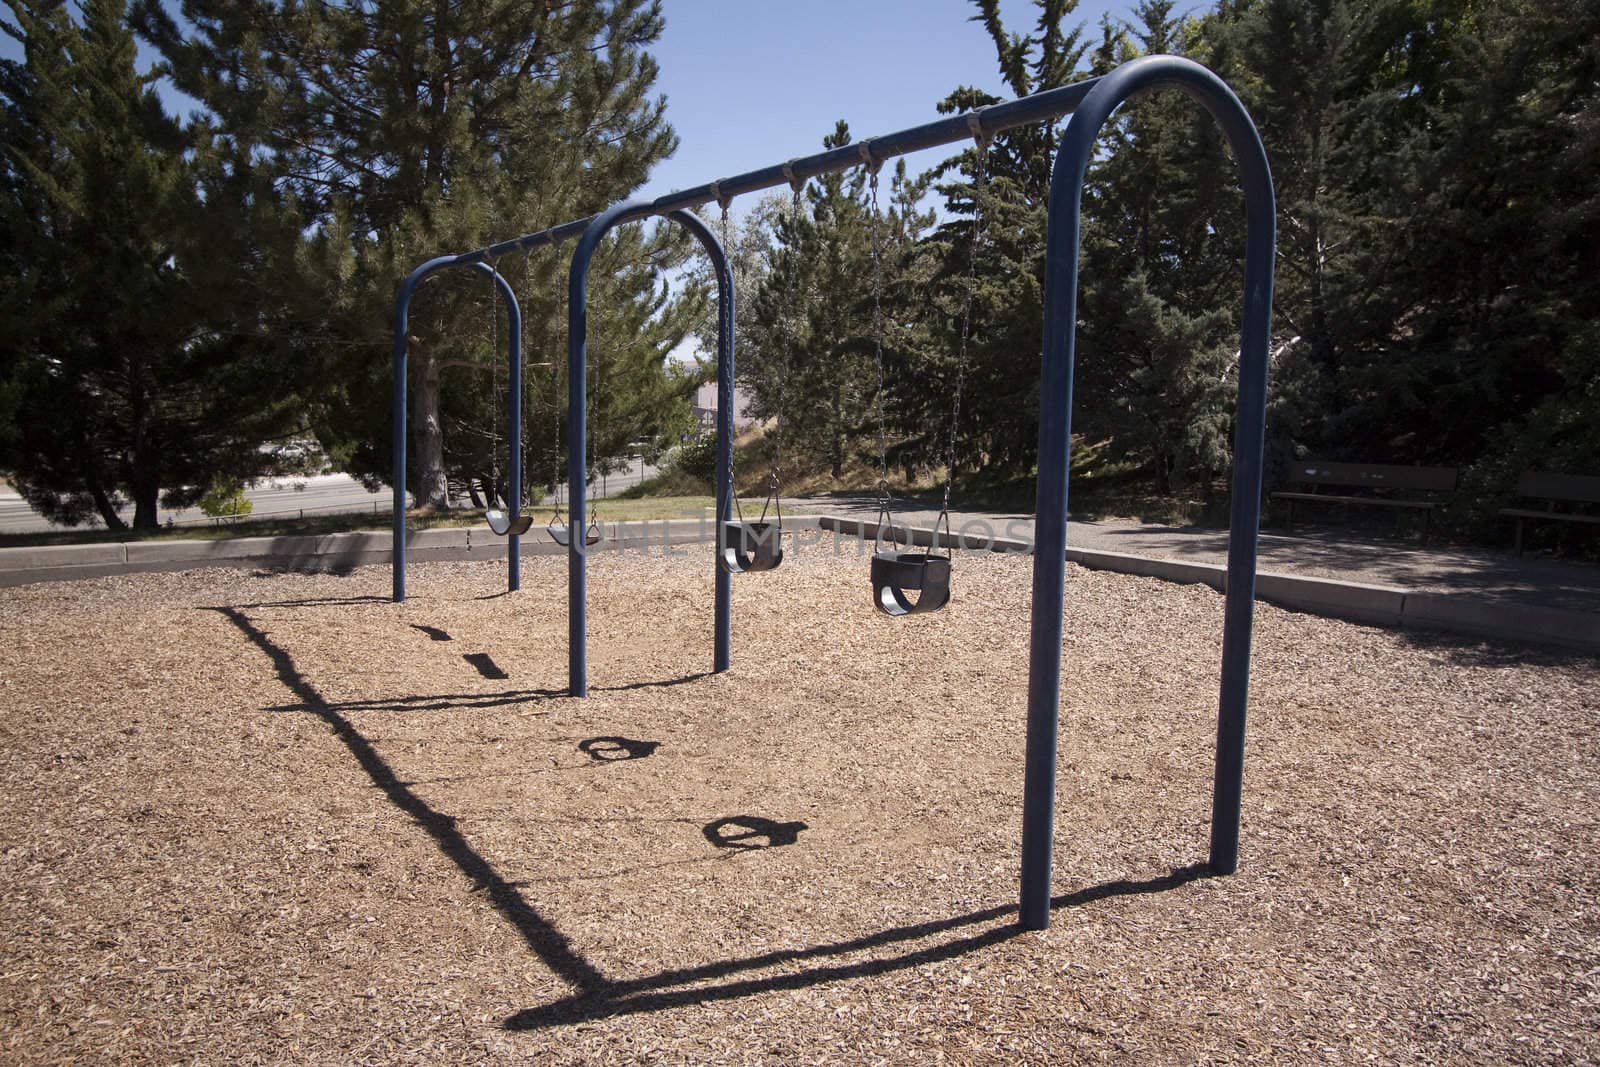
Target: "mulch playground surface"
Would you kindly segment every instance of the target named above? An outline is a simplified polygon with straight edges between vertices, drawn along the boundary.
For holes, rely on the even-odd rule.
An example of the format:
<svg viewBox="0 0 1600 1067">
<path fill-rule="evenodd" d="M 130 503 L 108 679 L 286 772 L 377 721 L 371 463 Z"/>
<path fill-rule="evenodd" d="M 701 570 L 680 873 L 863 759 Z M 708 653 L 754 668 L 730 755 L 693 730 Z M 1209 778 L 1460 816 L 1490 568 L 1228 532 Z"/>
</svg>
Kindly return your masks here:
<svg viewBox="0 0 1600 1067">
<path fill-rule="evenodd" d="M 871 610 L 864 560 L 806 548 L 771 574 L 736 577 L 734 669 L 711 676 L 710 552 L 702 545 L 677 556 L 597 554 L 590 566 L 590 698 L 566 699 L 565 560 L 528 558 L 523 592 L 503 596 L 503 563 L 414 565 L 407 604 L 389 603 L 387 567 L 334 576 L 211 569 L 0 590 L 0 1061 L 117 1063 L 895 1063 L 1262 1062 L 1596 1063 L 1600 1058 L 1600 667 L 1594 659 L 1369 628 L 1258 606 L 1240 872 L 1205 874 L 1222 598 L 1207 588 L 1069 568 L 1053 926 L 1040 934 L 1015 929 L 1030 563 L 1018 556 L 961 556 L 950 609 L 897 622 Z"/>
</svg>

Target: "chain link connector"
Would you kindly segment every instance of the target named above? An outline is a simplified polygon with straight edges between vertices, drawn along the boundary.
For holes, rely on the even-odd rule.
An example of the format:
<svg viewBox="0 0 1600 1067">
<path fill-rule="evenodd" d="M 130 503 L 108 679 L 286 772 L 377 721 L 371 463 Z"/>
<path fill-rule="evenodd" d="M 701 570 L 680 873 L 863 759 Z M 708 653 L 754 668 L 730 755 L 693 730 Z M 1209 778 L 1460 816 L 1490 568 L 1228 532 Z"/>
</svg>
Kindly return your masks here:
<svg viewBox="0 0 1600 1067">
<path fill-rule="evenodd" d="M 966 114 L 967 125 L 970 133 L 980 151 L 986 151 L 992 143 L 993 135 L 984 128 L 980 111 L 975 110 Z"/>
<path fill-rule="evenodd" d="M 867 168 L 869 172 L 875 175 L 880 170 L 882 161 L 877 159 L 873 153 L 871 140 L 867 139 L 857 142 L 857 151 L 863 166 Z"/>
</svg>

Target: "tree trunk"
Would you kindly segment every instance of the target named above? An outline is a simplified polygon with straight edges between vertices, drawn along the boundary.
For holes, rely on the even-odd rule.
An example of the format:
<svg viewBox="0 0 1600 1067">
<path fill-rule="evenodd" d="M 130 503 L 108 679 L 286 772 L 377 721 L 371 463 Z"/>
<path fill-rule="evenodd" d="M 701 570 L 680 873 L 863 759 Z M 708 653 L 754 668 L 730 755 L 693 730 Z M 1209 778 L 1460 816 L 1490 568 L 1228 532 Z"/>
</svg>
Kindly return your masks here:
<svg viewBox="0 0 1600 1067">
<path fill-rule="evenodd" d="M 413 355 L 414 381 L 414 403 L 411 417 L 414 432 L 417 481 L 415 496 L 417 506 L 425 508 L 449 509 L 452 503 L 443 457 L 442 429 L 439 411 L 439 367 L 428 346 L 414 338 L 410 342 Z"/>
<path fill-rule="evenodd" d="M 159 486 L 154 479 L 141 479 L 133 488 L 135 511 L 133 525 L 134 530 L 153 530 L 159 528 L 159 524 L 157 508 L 159 496 Z"/>
<path fill-rule="evenodd" d="M 89 491 L 102 520 L 109 531 L 122 532 L 128 530 L 128 525 L 120 516 L 111 499 L 97 479 L 91 476 L 87 481 Z"/>
<path fill-rule="evenodd" d="M 830 435 L 829 448 L 830 469 L 832 477 L 836 479 L 841 478 L 844 472 L 844 452 L 843 405 L 842 386 L 836 384 L 833 392 L 832 403 L 832 415 L 829 428 Z"/>
<path fill-rule="evenodd" d="M 159 394 L 146 360 L 137 355 L 127 362 L 130 387 L 129 400 L 133 415 L 131 451 L 131 469 L 125 473 L 135 508 L 133 526 L 134 530 L 156 530 L 159 526 L 157 511 L 160 481 L 160 451 L 153 428 L 156 418 Z"/>
</svg>

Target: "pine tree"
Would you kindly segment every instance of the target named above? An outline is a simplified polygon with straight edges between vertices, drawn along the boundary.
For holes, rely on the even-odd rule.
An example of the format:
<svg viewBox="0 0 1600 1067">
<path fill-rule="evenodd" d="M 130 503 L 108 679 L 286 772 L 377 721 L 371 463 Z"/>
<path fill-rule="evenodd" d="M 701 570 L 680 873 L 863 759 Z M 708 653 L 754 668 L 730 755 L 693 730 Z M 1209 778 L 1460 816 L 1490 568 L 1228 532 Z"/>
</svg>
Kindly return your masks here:
<svg viewBox="0 0 1600 1067">
<path fill-rule="evenodd" d="M 558 6 L 515 0 L 362 0 L 337 6 L 280 0 L 244 5 L 228 0 L 185 0 L 187 35 L 156 0 L 139 0 L 140 29 L 165 55 L 177 85 L 210 107 L 231 136 L 275 161 L 277 182 L 307 205 L 313 232 L 300 266 L 325 294 L 323 391 L 314 417 L 319 434 L 346 467 L 375 481 L 388 477 L 389 319 L 397 284 L 411 268 L 433 254 L 476 247 L 598 211 L 634 189 L 676 145 L 660 99 L 649 98 L 657 70 L 646 50 L 662 30 L 660 4 L 646 0 L 587 0 Z M 414 482 L 419 504 L 448 506 L 449 480 L 483 476 L 495 438 L 504 432 L 504 396 L 495 396 L 486 285 L 464 274 L 431 282 L 413 306 L 410 348 Z M 688 326 L 689 306 L 680 315 L 639 263 L 668 267 L 685 253 L 681 240 L 636 232 L 618 234 L 594 269 L 590 338 L 608 337 L 610 382 L 649 387 L 635 394 L 610 389 L 594 400 L 596 425 L 660 433 L 684 405 L 669 388 L 664 356 Z M 501 264 L 531 292 L 529 331 L 545 351 L 565 326 L 547 321 L 554 257 L 529 265 Z M 447 468 L 446 427 L 473 427 L 448 453 L 473 469 Z M 602 431 L 600 449 L 619 447 L 618 434 Z"/>
<path fill-rule="evenodd" d="M 1212 65 L 1236 88 L 1260 131 L 1272 167 L 1279 211 L 1273 379 L 1269 420 L 1269 470 L 1282 470 L 1295 457 L 1309 453 L 1372 460 L 1385 458 L 1352 435 L 1341 413 L 1350 410 L 1348 367 L 1363 361 L 1360 353 L 1386 351 L 1398 309 L 1393 278 L 1397 247 L 1387 215 L 1408 210 L 1395 182 L 1396 135 L 1419 119 L 1402 73 L 1433 45 L 1406 5 L 1366 0 L 1262 0 L 1253 4 L 1222 3 L 1199 28 Z"/>
<path fill-rule="evenodd" d="M 1147 460 L 1156 492 L 1170 496 L 1194 488 L 1206 493 L 1215 474 L 1227 467 L 1231 373 L 1237 350 L 1237 315 L 1242 237 L 1237 183 L 1212 119 L 1180 92 L 1153 94 L 1116 113 L 1101 132 L 1102 156 L 1090 169 L 1084 196 L 1085 232 L 1082 249 L 1079 362 L 1084 432 L 1113 438 L 1118 448 Z M 1183 54 L 1191 50 L 1192 29 L 1175 18 L 1173 0 L 1146 0 L 1134 9 L 1135 22 L 1096 54 L 1097 69 L 1145 54 Z"/>
<path fill-rule="evenodd" d="M 875 340 L 882 339 L 887 364 L 907 346 L 906 327 L 892 307 L 915 222 L 904 213 L 906 175 L 902 165 L 889 177 L 887 195 L 880 189 L 878 221 L 872 218 L 868 176 L 860 169 L 824 175 L 807 184 L 799 211 L 785 210 L 775 218 L 774 241 L 741 346 L 749 355 L 756 415 L 776 416 L 778 378 L 784 378 L 786 438 L 793 449 L 837 478 L 844 476 L 859 443 L 877 455 Z M 828 149 L 851 143 L 848 125 L 841 120 L 822 143 Z M 874 335 L 873 293 L 876 286 L 883 309 Z M 878 242 L 878 266 L 873 261 L 874 232 Z"/>
<path fill-rule="evenodd" d="M 1592 357 L 1600 289 L 1594 230 L 1600 140 L 1594 118 L 1600 5 L 1456 0 L 1410 3 L 1345 0 L 1260 0 L 1256 4 L 1222 5 L 1207 26 L 1221 71 L 1236 85 L 1259 125 L 1273 165 L 1282 216 L 1276 310 L 1282 353 L 1274 368 L 1273 428 L 1298 452 L 1374 461 L 1468 465 L 1483 457 L 1507 488 L 1520 469 L 1562 452 L 1573 470 L 1600 459 L 1600 440 L 1576 412 L 1600 390 Z"/>
<path fill-rule="evenodd" d="M 0 299 L 5 364 L 0 370 L 11 421 L 3 466 L 31 505 L 52 520 L 75 525 L 96 514 L 112 530 L 127 527 L 117 511 L 125 496 L 133 500 L 135 528 L 155 527 L 158 502 L 180 507 L 198 498 L 216 478 L 248 479 L 265 466 L 258 444 L 291 426 L 292 349 L 272 327 L 277 309 L 254 302 L 247 277 L 252 256 L 298 229 L 291 212 L 210 146 L 205 129 L 186 129 L 164 112 L 149 77 L 137 72 L 135 44 L 118 0 L 88 0 L 75 23 L 65 5 L 44 0 L 11 0 L 14 21 L 4 29 L 23 44 L 26 62 L 2 68 L 6 153 L 0 221 L 8 270 Z"/>
<path fill-rule="evenodd" d="M 1058 123 L 1051 122 L 999 132 L 985 157 L 986 191 L 980 206 L 975 194 L 977 151 L 970 148 L 940 165 L 932 175 L 949 219 L 922 243 L 934 267 L 923 312 L 929 324 L 929 342 L 920 368 L 928 401 L 924 410 L 908 409 L 903 431 L 925 435 L 924 455 L 930 464 L 944 463 L 942 437 L 948 430 L 959 348 L 960 317 L 972 275 L 975 279 L 962 412 L 957 428 L 956 465 L 974 470 L 987 467 L 1009 474 L 1031 470 L 1037 451 L 1039 362 L 1042 345 L 1044 250 L 1050 176 L 1059 139 Z M 1039 0 L 1032 34 L 1009 32 L 995 0 L 974 0 L 974 21 L 982 22 L 993 43 L 1002 80 L 1013 95 L 1021 97 L 1081 80 L 1085 46 L 1081 27 L 1068 25 L 1077 0 Z M 973 87 L 959 87 L 937 105 L 942 113 L 956 113 L 998 102 L 999 98 Z M 976 211 L 981 209 L 985 237 L 972 261 Z"/>
<path fill-rule="evenodd" d="M 1571 5 L 1521 0 L 1511 3 L 1452 2 L 1430 13 L 1449 26 L 1423 55 L 1407 54 L 1396 72 L 1416 100 L 1385 104 L 1408 120 L 1394 142 L 1385 235 L 1398 255 L 1386 276 L 1388 335 L 1346 369 L 1347 429 L 1403 461 L 1464 462 L 1488 452 L 1513 453 L 1527 466 L 1548 464 L 1559 451 L 1584 471 L 1600 460 L 1600 434 L 1594 430 L 1592 401 L 1600 390 L 1595 353 L 1600 315 L 1600 257 L 1594 236 L 1600 213 L 1600 81 L 1600 3 Z"/>
</svg>

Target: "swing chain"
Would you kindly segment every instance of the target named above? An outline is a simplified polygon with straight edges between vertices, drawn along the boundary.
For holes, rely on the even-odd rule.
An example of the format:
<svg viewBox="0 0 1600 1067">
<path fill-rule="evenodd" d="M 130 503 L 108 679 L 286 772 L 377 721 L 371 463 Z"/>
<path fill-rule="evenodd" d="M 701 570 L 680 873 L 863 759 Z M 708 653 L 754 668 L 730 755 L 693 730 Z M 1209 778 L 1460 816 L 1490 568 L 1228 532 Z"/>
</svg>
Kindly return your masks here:
<svg viewBox="0 0 1600 1067">
<path fill-rule="evenodd" d="M 947 448 L 947 471 L 942 504 L 941 517 L 947 524 L 956 462 L 956 442 L 963 394 L 973 307 L 977 285 L 977 264 L 979 247 L 983 238 L 986 219 L 984 208 L 987 186 L 988 155 L 992 139 L 982 128 L 976 112 L 968 115 L 969 128 L 973 130 L 976 141 L 973 200 L 974 217 L 970 240 L 967 282 L 961 321 L 957 376 L 954 390 Z"/>
<path fill-rule="evenodd" d="M 559 344 L 554 344 L 551 362 L 551 378 L 552 384 L 550 425 L 551 429 L 550 454 L 552 490 L 554 510 L 548 526 L 564 525 L 563 496 L 563 484 L 561 476 L 561 376 L 562 360 Z M 556 269 L 552 272 L 556 281 L 555 318 L 557 337 L 565 320 L 564 307 L 564 288 L 561 281 L 558 256 Z"/>
<path fill-rule="evenodd" d="M 718 203 L 720 211 L 719 226 L 719 240 L 724 251 L 724 255 L 728 257 L 731 228 L 729 205 L 732 198 L 725 198 L 721 195 L 719 183 L 713 182 L 710 187 L 713 198 Z M 729 484 L 729 493 L 732 498 L 732 512 L 738 516 L 737 521 L 741 530 L 745 524 L 735 478 L 736 449 L 730 447 Z M 730 279 L 731 283 L 732 261 L 730 257 L 729 261 Z M 719 317 L 726 311 L 719 305 Z M 731 321 L 728 325 L 730 330 L 734 327 Z"/>
<path fill-rule="evenodd" d="M 498 268 L 498 259 L 486 259 L 485 262 L 491 272 L 488 277 L 489 297 L 491 388 L 491 406 L 490 451 L 492 484 L 487 489 L 486 507 L 494 508 L 500 500 L 500 472 L 498 464 L 500 441 L 499 427 L 500 419 L 498 387 L 499 354 L 496 275 Z"/>
<path fill-rule="evenodd" d="M 858 147 L 864 166 L 868 169 L 872 223 L 870 230 L 873 289 L 872 328 L 877 387 L 874 397 L 880 462 L 880 475 L 876 488 L 878 503 L 878 526 L 877 539 L 881 542 L 886 525 L 893 545 L 894 533 L 889 493 L 886 427 L 883 400 L 886 384 L 883 354 L 882 293 L 883 273 L 883 255 L 881 233 L 883 223 L 879 194 L 879 165 L 872 155 L 869 142 L 863 141 Z"/>
<path fill-rule="evenodd" d="M 786 343 L 780 344 L 781 354 L 777 374 L 777 400 L 774 424 L 774 439 L 772 461 L 768 479 L 767 493 L 760 522 L 765 522 L 769 508 L 774 508 L 780 533 L 782 527 L 781 486 L 786 404 L 786 388 L 791 369 L 792 349 L 800 343 L 799 327 L 793 327 Z M 784 163 L 784 173 L 791 186 L 791 217 L 798 222 L 803 209 L 802 200 L 805 180 L 796 176 L 790 163 Z"/>
</svg>

